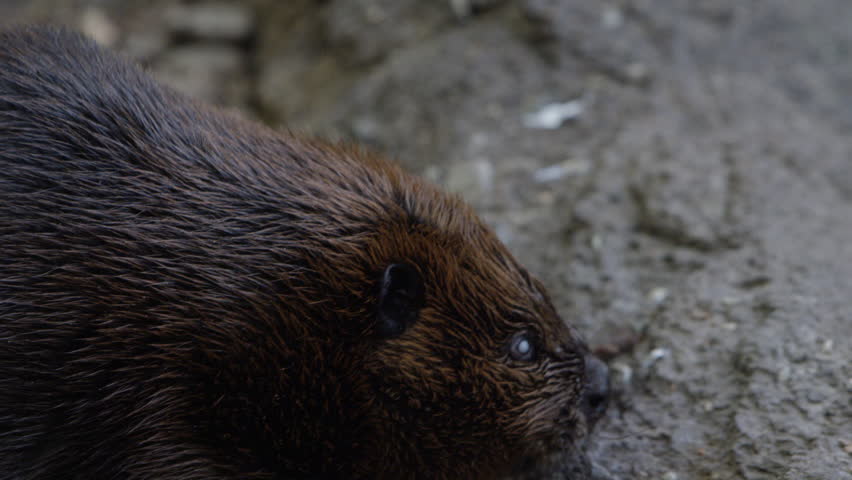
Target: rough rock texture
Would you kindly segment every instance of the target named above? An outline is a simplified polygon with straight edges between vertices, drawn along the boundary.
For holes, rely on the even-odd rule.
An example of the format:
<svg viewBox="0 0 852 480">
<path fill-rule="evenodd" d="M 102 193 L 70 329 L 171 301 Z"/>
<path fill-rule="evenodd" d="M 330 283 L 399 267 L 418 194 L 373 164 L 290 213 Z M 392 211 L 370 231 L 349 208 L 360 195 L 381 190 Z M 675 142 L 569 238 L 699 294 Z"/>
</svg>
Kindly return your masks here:
<svg viewBox="0 0 852 480">
<path fill-rule="evenodd" d="M 257 0 L 247 3 L 158 1 L 140 8 L 121 0 L 29 1 L 0 1 L 3 22 L 43 20 L 69 23 L 147 63 L 162 78 L 191 94 L 245 110 L 274 125 L 370 144 L 467 197 L 518 255 L 548 285 L 565 318 L 580 325 L 614 369 L 618 398 L 591 446 L 597 479 L 852 479 L 852 145 L 848 140 L 852 131 L 852 5 L 844 0 L 695 0 L 584 1 L 580 0 L 429 1 L 415 0 Z M 528 129 L 528 115 L 542 115 L 548 105 L 575 101 L 579 109 L 549 129 Z M 530 477 L 571 479 L 570 472 L 550 472 Z"/>
</svg>

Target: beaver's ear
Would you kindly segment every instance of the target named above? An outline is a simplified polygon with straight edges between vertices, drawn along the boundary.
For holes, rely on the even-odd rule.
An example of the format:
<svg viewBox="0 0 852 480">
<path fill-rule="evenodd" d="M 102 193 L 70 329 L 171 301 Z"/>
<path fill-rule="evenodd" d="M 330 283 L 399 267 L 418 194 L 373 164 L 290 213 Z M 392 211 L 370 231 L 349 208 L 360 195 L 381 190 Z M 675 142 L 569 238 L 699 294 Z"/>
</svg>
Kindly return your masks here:
<svg viewBox="0 0 852 480">
<path fill-rule="evenodd" d="M 378 301 L 378 318 L 377 333 L 386 338 L 390 338 L 400 335 L 415 322 L 424 303 L 425 291 L 420 274 L 410 265 L 398 263 L 389 265 L 383 272 Z"/>
</svg>

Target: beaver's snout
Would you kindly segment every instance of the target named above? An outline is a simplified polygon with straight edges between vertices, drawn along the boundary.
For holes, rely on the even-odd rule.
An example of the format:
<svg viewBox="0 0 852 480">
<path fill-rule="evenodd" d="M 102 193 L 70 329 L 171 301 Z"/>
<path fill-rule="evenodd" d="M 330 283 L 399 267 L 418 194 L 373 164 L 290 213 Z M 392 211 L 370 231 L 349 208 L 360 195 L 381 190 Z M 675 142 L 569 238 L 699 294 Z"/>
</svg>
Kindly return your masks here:
<svg viewBox="0 0 852 480">
<path fill-rule="evenodd" d="M 610 392 L 609 370 L 605 363 L 596 357 L 588 354 L 585 358 L 586 380 L 585 390 L 581 402 L 581 408 L 586 417 L 590 428 L 603 416 L 606 411 L 609 402 Z"/>
</svg>

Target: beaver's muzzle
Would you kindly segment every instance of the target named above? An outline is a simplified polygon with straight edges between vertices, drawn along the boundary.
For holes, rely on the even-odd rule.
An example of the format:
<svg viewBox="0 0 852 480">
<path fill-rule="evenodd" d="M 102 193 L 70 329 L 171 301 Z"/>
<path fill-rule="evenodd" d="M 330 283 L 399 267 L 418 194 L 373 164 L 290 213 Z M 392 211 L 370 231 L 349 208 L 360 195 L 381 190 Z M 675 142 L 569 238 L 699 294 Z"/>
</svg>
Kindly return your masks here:
<svg viewBox="0 0 852 480">
<path fill-rule="evenodd" d="M 586 417 L 590 431 L 594 425 L 605 413 L 609 403 L 610 393 L 610 389 L 609 370 L 605 363 L 593 355 L 587 355 L 585 358 L 586 382 L 582 400 L 581 401 L 581 408 Z"/>
</svg>

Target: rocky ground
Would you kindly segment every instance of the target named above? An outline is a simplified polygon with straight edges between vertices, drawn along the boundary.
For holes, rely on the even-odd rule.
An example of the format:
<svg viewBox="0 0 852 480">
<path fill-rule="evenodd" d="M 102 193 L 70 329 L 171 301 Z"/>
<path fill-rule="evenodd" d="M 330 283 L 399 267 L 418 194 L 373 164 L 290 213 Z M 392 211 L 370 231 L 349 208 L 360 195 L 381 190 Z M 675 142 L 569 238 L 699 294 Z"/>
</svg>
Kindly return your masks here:
<svg viewBox="0 0 852 480">
<path fill-rule="evenodd" d="M 793 479 L 852 480 L 852 143 L 852 4 L 844 0 L 641 0 L 625 1 L 537 0 L 257 0 L 239 3 L 95 0 L 0 0 L 1 22 L 46 21 L 69 23 L 146 64 L 163 80 L 192 95 L 240 109 L 267 122 L 318 135 L 367 143 L 469 199 L 511 248 L 548 285 L 565 319 L 578 324 L 615 372 L 616 401 L 591 447 L 598 479 Z"/>
</svg>

